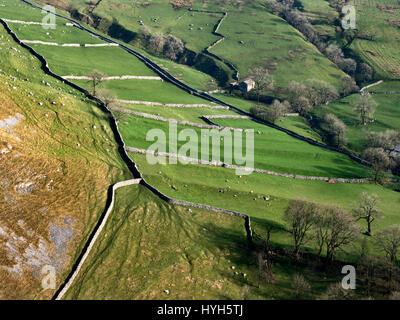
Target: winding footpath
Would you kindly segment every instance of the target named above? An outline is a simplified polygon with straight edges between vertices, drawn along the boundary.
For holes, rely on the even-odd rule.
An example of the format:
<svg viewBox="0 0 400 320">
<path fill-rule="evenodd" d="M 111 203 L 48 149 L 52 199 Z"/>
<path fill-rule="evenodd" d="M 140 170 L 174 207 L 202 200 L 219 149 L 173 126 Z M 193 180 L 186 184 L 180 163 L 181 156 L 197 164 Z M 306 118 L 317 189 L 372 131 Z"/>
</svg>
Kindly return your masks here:
<svg viewBox="0 0 400 320">
<path fill-rule="evenodd" d="M 381 80 L 376 82 L 366 86 L 360 89 L 360 93 L 363 93 L 364 91 L 365 90 L 378 85 L 384 82 L 385 81 Z"/>
</svg>

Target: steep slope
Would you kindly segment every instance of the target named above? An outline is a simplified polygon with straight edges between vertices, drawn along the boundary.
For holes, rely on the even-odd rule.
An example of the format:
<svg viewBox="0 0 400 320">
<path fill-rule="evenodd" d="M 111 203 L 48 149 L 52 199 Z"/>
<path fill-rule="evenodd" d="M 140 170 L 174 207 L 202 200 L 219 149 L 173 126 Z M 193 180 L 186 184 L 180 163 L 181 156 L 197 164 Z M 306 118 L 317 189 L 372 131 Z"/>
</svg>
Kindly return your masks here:
<svg viewBox="0 0 400 320">
<path fill-rule="evenodd" d="M 12 40 L 1 25 L 0 32 L 0 60 L 2 61 L 0 75 L 0 209 L 0 299 L 37 299 L 50 298 L 55 290 L 42 290 L 41 283 L 43 266 L 50 265 L 55 268 L 57 285 L 62 281 L 87 238 L 89 232 L 106 206 L 107 192 L 110 185 L 131 176 L 119 154 L 113 132 L 110 127 L 109 116 L 74 90 L 44 74 L 40 69 L 41 63 Z"/>
</svg>

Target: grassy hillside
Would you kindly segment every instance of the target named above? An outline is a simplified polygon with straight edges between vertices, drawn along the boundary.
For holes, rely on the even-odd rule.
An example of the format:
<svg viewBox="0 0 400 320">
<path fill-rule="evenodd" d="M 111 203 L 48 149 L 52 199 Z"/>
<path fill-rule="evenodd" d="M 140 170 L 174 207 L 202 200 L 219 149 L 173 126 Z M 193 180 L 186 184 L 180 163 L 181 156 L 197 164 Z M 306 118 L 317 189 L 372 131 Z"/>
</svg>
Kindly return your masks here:
<svg viewBox="0 0 400 320">
<path fill-rule="evenodd" d="M 0 74 L 0 147 L 1 151 L 0 164 L 1 181 L 0 186 L 2 196 L 0 200 L 0 295 L 1 299 L 49 299 L 55 290 L 42 290 L 40 269 L 48 263 L 56 268 L 57 286 L 61 283 L 78 255 L 90 231 L 105 208 L 107 191 L 111 184 L 131 176 L 119 155 L 113 132 L 110 127 L 110 117 L 74 90 L 46 75 L 40 69 L 40 63 L 11 39 L 1 25 L 0 32 L 0 58 L 2 62 Z"/>
<path fill-rule="evenodd" d="M 74 48 L 57 47 L 35 44 L 31 46 L 38 50 L 37 51 L 45 56 L 49 63 L 51 70 L 57 74 L 64 75 L 88 76 L 93 69 L 96 69 L 108 76 L 130 75 L 143 76 L 156 76 L 156 74 L 147 68 L 138 59 L 132 59 L 129 54 L 117 47 L 105 47 L 95 48 L 91 47 L 85 48 Z M 32 35 L 29 40 L 36 40 Z M 51 32 L 52 33 L 58 34 L 58 30 Z M 126 62 L 124 63 L 115 63 L 115 61 Z M 15 32 L 20 36 L 18 30 Z"/>
<path fill-rule="evenodd" d="M 353 54 L 373 67 L 376 79 L 399 79 L 400 75 L 399 66 L 399 44 L 400 34 L 399 23 L 400 7 L 397 0 L 353 0 L 346 3 L 348 5 L 354 5 L 356 9 L 356 28 L 355 37 L 348 47 Z M 325 0 L 301 0 L 302 9 L 304 13 L 317 28 L 320 34 L 326 34 L 332 38 L 339 37 L 340 39 L 340 34 L 336 34 L 334 27 L 334 21 L 338 16 L 338 12 L 333 8 L 329 6 L 329 1 Z"/>
<path fill-rule="evenodd" d="M 302 81 L 311 78 L 315 78 L 326 81 L 339 88 L 339 77 L 344 74 L 316 49 L 313 45 L 309 44 L 299 32 L 290 26 L 283 20 L 269 13 L 260 1 L 251 2 L 234 5 L 228 2 L 220 3 L 213 1 L 206 2 L 194 1 L 192 8 L 219 12 L 224 11 L 228 12 L 228 16 L 224 21 L 218 31 L 224 35 L 226 39 L 213 48 L 211 52 L 232 63 L 239 71 L 242 78 L 248 76 L 250 68 L 264 66 L 270 69 L 275 77 L 277 87 L 286 87 L 291 80 Z M 127 1 L 102 0 L 93 10 L 93 14 L 107 19 L 116 21 L 127 29 L 137 33 L 141 26 L 140 21 L 154 33 L 172 34 L 177 36 L 183 40 L 187 48 L 198 53 L 220 38 L 212 34 L 213 28 L 222 16 L 222 14 L 202 12 L 189 12 L 186 7 L 175 11 L 170 3 L 162 1 L 153 1 L 147 5 L 139 2 L 134 8 L 131 2 Z M 71 3 L 82 12 L 88 13 L 88 7 L 86 2 L 76 1 Z M 256 28 L 253 23 L 248 21 L 256 22 Z M 296 69 L 296 73 L 291 72 Z"/>
<path fill-rule="evenodd" d="M 294 273 L 302 273 L 311 284 L 313 299 L 325 291 L 328 285 L 339 278 L 341 268 L 333 265 L 333 274 L 316 272 L 311 260 L 297 268 L 287 256 L 279 254 L 274 263 L 274 282 L 260 284 L 255 254 L 247 249 L 242 219 L 201 210 L 170 205 L 158 199 L 141 186 L 119 189 L 116 195 L 116 207 L 66 298 L 71 299 L 184 299 L 294 298 L 291 283 Z M 5 36 L 0 52 L 10 61 L 2 69 L 4 104 L 15 112 L 0 117 L 5 133 L 17 143 L 22 131 L 30 143 L 20 144 L 26 154 L 34 158 L 32 163 L 39 163 L 38 157 L 62 158 L 53 168 L 66 180 L 57 180 L 36 169 L 28 172 L 39 172 L 52 182 L 46 180 L 43 185 L 51 189 L 55 180 L 58 186 L 68 186 L 68 195 L 57 194 L 58 198 L 40 194 L 36 200 L 51 199 L 57 205 L 64 229 L 69 227 L 70 216 L 77 221 L 76 229 L 81 237 L 76 236 L 69 246 L 70 262 L 77 256 L 90 227 L 97 221 L 109 184 L 127 177 L 126 168 L 118 156 L 106 115 L 75 91 L 39 73 L 39 65 L 29 64 L 32 59 L 25 52 L 26 60 L 20 58 L 21 52 L 13 50 Z M 367 183 L 355 184 L 300 180 L 255 173 L 248 176 L 237 176 L 235 171 L 227 168 L 198 165 L 150 165 L 144 155 L 130 154 L 147 181 L 170 197 L 242 212 L 251 216 L 251 223 L 257 233 L 264 235 L 268 226 L 274 225 L 273 244 L 281 249 L 292 249 L 292 241 L 283 220 L 283 215 L 290 200 L 300 198 L 349 210 L 355 207 L 362 192 L 375 193 L 379 196 L 379 206 L 386 216 L 374 224 L 374 231 L 399 222 L 399 194 L 388 187 Z M 242 75 L 255 63 L 262 61 L 267 66 L 275 65 L 275 72 L 279 87 L 290 80 L 302 81 L 314 77 L 336 84 L 341 73 L 294 29 L 262 9 L 257 1 L 236 7 L 224 2 L 218 10 L 229 10 L 228 17 L 220 31 L 227 34 L 227 39 L 214 49 L 240 64 Z M 364 177 L 369 175 L 369 170 L 341 154 L 308 144 L 276 130 L 249 120 L 215 119 L 219 125 L 255 130 L 255 167 L 286 173 L 334 177 Z M 49 62 L 50 69 L 61 75 L 88 75 L 95 67 L 109 76 L 156 75 L 136 58 L 117 47 L 75 48 L 33 45 Z M 120 99 L 139 100 L 178 104 L 211 104 L 188 93 L 167 82 L 135 79 L 104 81 L 99 87 L 108 89 Z M 147 148 L 151 143 L 145 140 L 147 132 L 153 128 L 162 129 L 168 137 L 168 123 L 134 116 L 118 114 L 118 125 L 125 143 L 132 147 Z M 232 110 L 192 109 L 126 104 L 124 108 L 171 118 L 202 123 L 200 117 L 205 114 L 224 115 L 234 114 Z M 395 82 L 371 88 L 382 106 L 377 112 L 377 130 L 398 126 L 396 118 L 397 95 L 388 95 L 385 91 L 397 89 Z M 87 41 L 85 32 L 74 29 L 67 35 L 68 27 L 51 30 L 30 29 L 11 24 L 17 35 L 31 40 L 44 39 L 82 43 Z M 164 67 L 201 88 L 213 87 L 208 76 L 160 59 Z M 277 123 L 319 140 L 318 136 L 309 130 L 308 124 L 298 117 L 286 117 Z M 342 118 L 346 115 L 353 121 L 345 102 L 355 98 L 351 96 L 316 109 L 319 113 L 332 110 Z M 103 0 L 95 10 L 112 10 L 119 14 L 130 15 L 126 2 Z M 15 1 L 5 0 L 7 18 L 20 19 L 19 11 L 26 12 Z M 360 245 L 359 241 L 336 256 L 341 259 L 353 262 Z M 46 219 L 40 219 L 40 237 L 50 242 L 53 236 L 47 230 L 52 218 L 49 214 Z M 253 106 L 252 102 L 220 94 L 215 94 L 247 111 Z M 169 21 L 170 31 L 190 14 L 179 19 L 173 15 L 188 12 L 184 10 L 168 11 L 164 14 L 177 21 Z M 8 161 L 23 158 L 11 148 L 4 142 Z M 6 223 L 9 242 L 15 238 L 11 226 L 24 225 L 17 220 Z M 17 181 L 23 194 L 36 192 L 27 181 Z M 216 9 L 216 3 L 194 3 L 196 8 Z M 0 186 L 8 192 L 13 171 Z M 29 21 L 40 21 L 40 16 L 24 14 L 20 16 Z M 159 11 L 146 11 L 141 20 L 150 19 Z M 91 90 L 89 81 L 73 80 L 79 85 Z M 34 295 L 23 287 L 19 283 L 20 296 Z M 358 128 L 349 126 L 355 135 L 351 143 L 357 145 Z M 60 281 L 65 278 L 69 265 L 60 272 Z M 137 8 L 144 11 L 157 9 L 156 5 Z M 309 244 L 306 251 L 316 253 L 315 245 Z M 9 259 L 5 250 L 0 256 L 1 261 Z M 260 44 L 254 40 L 265 36 L 267 41 Z M 78 202 L 81 215 L 74 213 Z M 71 239 L 69 230 L 63 239 Z M 250 42 L 239 43 L 246 36 Z M 15 285 L 9 277 L 5 283 Z M 199 128 L 190 127 L 196 131 L 201 137 Z M 309 4 L 308 11 L 317 10 Z M 1 204 L 9 205 L 6 197 Z M 160 9 L 159 21 L 164 21 Z M 0 240 L 5 231 L 0 228 Z M 199 44 L 206 40 L 199 37 Z M 178 129 L 190 128 L 178 125 Z M 371 252 L 379 254 L 375 247 Z M 41 212 L 42 206 L 34 210 Z"/>
<path fill-rule="evenodd" d="M 249 120 L 223 119 L 213 119 L 222 126 L 249 129 L 254 129 L 254 166 L 257 168 L 280 172 L 314 176 L 335 177 L 364 177 L 368 175 L 368 171 L 362 166 L 353 161 L 346 156 L 317 147 L 293 138 L 284 133 Z M 166 132 L 167 142 L 169 138 L 169 123 L 160 121 L 133 116 L 129 116 L 124 122 L 120 124 L 121 132 L 127 146 L 147 149 L 154 143 L 146 140 L 146 135 L 148 131 L 154 128 L 160 129 Z M 178 125 L 178 132 L 183 129 L 194 129 L 200 140 L 191 145 L 197 145 L 200 153 L 201 147 L 201 129 L 188 126 Z M 224 141 L 221 141 L 221 160 L 222 162 L 223 152 Z M 178 141 L 178 149 L 187 142 L 185 141 Z M 245 136 L 243 133 L 243 149 L 245 153 Z"/>
<path fill-rule="evenodd" d="M 359 124 L 359 120 L 356 114 L 353 110 L 354 105 L 358 98 L 358 94 L 352 95 L 331 103 L 327 106 L 320 106 L 313 111 L 314 116 L 322 119 L 326 113 L 333 113 L 343 121 L 347 125 L 348 131 L 348 147 L 357 152 L 361 152 L 365 147 L 366 139 L 365 139 L 367 131 L 385 131 L 386 129 L 399 130 L 400 128 L 400 82 L 396 81 L 389 81 L 373 87 L 367 90 L 374 93 L 372 97 L 378 104 L 374 115 L 375 121 L 364 126 Z"/>
<path fill-rule="evenodd" d="M 239 68 L 241 78 L 247 76 L 251 68 L 262 66 L 267 67 L 275 77 L 276 87 L 286 87 L 290 81 L 303 81 L 307 79 L 314 78 L 326 81 L 337 87 L 339 86 L 339 79 L 342 74 L 337 68 L 312 45 L 307 42 L 299 32 L 282 19 L 271 14 L 257 2 L 249 7 L 245 6 L 240 10 L 229 7 L 228 17 L 221 26 L 219 31 L 228 37 L 219 45 L 212 49 L 213 53 L 221 56 L 231 62 Z M 240 44 L 241 39 L 244 43 Z"/>
<path fill-rule="evenodd" d="M 274 234 L 273 240 L 281 245 L 291 244 L 289 235 L 284 229 L 283 214 L 290 199 L 302 199 L 314 201 L 323 204 L 338 206 L 346 210 L 350 210 L 355 207 L 362 192 L 375 193 L 379 196 L 379 207 L 385 214 L 385 218 L 376 222 L 376 230 L 399 222 L 398 205 L 400 201 L 399 194 L 384 187 L 371 184 L 349 184 L 343 183 L 333 184 L 317 181 L 309 181 L 270 176 L 256 173 L 246 176 L 239 176 L 235 174 L 235 170 L 201 165 L 184 165 L 180 164 L 174 165 L 151 165 L 146 161 L 146 156 L 132 153 L 131 157 L 135 160 L 145 179 L 151 184 L 156 185 L 162 192 L 171 197 L 237 211 L 245 213 L 252 217 L 252 224 L 256 230 L 263 231 L 266 226 L 276 224 L 280 225 L 282 230 Z M 265 196 L 269 197 L 268 201 L 264 200 Z"/>
<path fill-rule="evenodd" d="M 339 17 L 339 13 L 335 9 L 330 6 L 328 0 L 299 0 L 298 3 L 301 4 L 301 9 L 304 14 L 310 22 L 316 29 L 320 36 L 334 38 L 336 34 L 335 25 L 335 20 Z"/>
<path fill-rule="evenodd" d="M 200 108 L 181 108 L 167 107 L 146 105 L 134 104 L 123 104 L 123 108 L 126 109 L 135 111 L 159 116 L 170 119 L 174 119 L 183 121 L 187 121 L 204 124 L 204 120 L 200 118 L 205 115 L 238 115 L 234 111 L 222 109 Z M 126 116 L 124 119 L 124 124 L 129 117 Z"/>
<path fill-rule="evenodd" d="M 199 13 L 191 13 L 184 9 L 175 11 L 169 2 L 161 0 L 153 0 L 149 6 L 139 4 L 134 8 L 131 1 L 126 0 L 120 1 L 112 1 L 101 1 L 94 11 L 95 14 L 110 19 L 117 18 L 118 22 L 130 30 L 138 32 L 140 25 L 139 21 L 141 21 L 154 33 L 173 34 L 180 38 L 185 40 L 188 49 L 199 52 L 212 43 L 220 38 L 212 34 L 213 27 L 221 17 L 221 14 Z"/>
<path fill-rule="evenodd" d="M 373 41 L 361 39 L 355 39 L 350 48 L 364 60 L 370 64 L 376 72 L 376 78 L 400 79 L 400 73 L 399 56 L 400 48 L 400 27 L 395 25 L 400 22 L 400 6 L 397 0 L 356 0 L 354 3 L 357 9 L 357 28 L 362 35 L 373 35 Z"/>
<path fill-rule="evenodd" d="M 295 296 L 291 284 L 293 273 L 302 273 L 311 284 L 311 296 L 316 297 L 326 290 L 327 286 L 340 278 L 339 267 L 327 274 L 324 279 L 312 272 L 310 268 L 292 266 L 279 259 L 274 267 L 274 282 L 269 284 L 259 280 L 258 269 L 255 257 L 248 249 L 242 219 L 198 209 L 190 209 L 178 206 L 172 206 L 160 201 L 140 186 L 120 189 L 117 193 L 117 211 L 112 216 L 77 279 L 76 283 L 67 294 L 66 299 L 245 299 L 286 299 Z"/>
</svg>

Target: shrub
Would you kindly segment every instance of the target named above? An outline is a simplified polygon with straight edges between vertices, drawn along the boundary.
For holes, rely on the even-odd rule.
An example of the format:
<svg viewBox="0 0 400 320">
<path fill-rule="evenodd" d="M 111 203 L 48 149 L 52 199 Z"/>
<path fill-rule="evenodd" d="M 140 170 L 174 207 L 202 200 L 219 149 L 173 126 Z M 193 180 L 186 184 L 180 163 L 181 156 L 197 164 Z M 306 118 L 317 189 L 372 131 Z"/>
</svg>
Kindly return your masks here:
<svg viewBox="0 0 400 320">
<path fill-rule="evenodd" d="M 303 276 L 299 274 L 295 274 L 292 281 L 292 285 L 291 285 L 297 299 L 302 298 L 306 298 L 309 296 L 311 288 L 310 284 L 307 281 Z"/>
</svg>

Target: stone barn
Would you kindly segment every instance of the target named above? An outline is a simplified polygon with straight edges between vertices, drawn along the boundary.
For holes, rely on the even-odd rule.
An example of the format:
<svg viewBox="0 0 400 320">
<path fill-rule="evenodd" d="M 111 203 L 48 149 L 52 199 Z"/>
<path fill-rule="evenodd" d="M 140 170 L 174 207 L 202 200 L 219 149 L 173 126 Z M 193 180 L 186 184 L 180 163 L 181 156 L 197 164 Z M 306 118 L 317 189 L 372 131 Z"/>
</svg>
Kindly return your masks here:
<svg viewBox="0 0 400 320">
<path fill-rule="evenodd" d="M 248 92 L 255 88 L 255 84 L 254 80 L 250 79 L 247 79 L 239 83 L 238 87 L 240 88 L 238 89 L 244 92 Z"/>
</svg>

